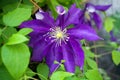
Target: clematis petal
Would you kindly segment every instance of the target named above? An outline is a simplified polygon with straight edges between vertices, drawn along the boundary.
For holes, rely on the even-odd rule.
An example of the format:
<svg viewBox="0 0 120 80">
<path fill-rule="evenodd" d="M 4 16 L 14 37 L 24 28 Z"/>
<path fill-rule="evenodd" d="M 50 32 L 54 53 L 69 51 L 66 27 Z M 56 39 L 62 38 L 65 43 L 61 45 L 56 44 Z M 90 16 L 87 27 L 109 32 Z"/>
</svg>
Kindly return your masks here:
<svg viewBox="0 0 120 80">
<path fill-rule="evenodd" d="M 52 27 L 53 25 L 54 27 L 54 19 L 53 18 L 49 13 L 39 10 L 40 11 L 35 14 L 36 18 L 37 19 L 42 21 Z"/>
<path fill-rule="evenodd" d="M 102 20 L 100 16 L 96 13 L 94 11 L 93 15 L 93 19 L 98 29 L 101 29 L 102 27 Z"/>
<path fill-rule="evenodd" d="M 59 5 L 61 6 L 58 6 L 57 5 L 56 10 L 59 15 L 62 15 L 66 13 L 66 10 L 62 7 L 64 6 Z"/>
<path fill-rule="evenodd" d="M 96 10 L 105 11 L 111 7 L 113 5 L 97 5 L 95 6 Z"/>
<path fill-rule="evenodd" d="M 67 14 L 65 14 L 64 19 L 65 22 L 63 26 L 64 28 L 70 25 L 71 24 L 75 24 L 79 23 L 79 19 L 78 16 L 80 16 L 82 14 L 80 9 L 76 8 L 76 5 L 74 3 L 70 8 Z"/>
<path fill-rule="evenodd" d="M 29 34 L 30 36 L 29 46 L 32 47 L 36 46 L 36 45 L 40 40 L 44 40 L 43 35 L 44 34 L 35 33 L 37 32 L 33 32 Z"/>
<path fill-rule="evenodd" d="M 101 39 L 96 33 L 94 30 L 94 28 L 93 30 L 90 26 L 83 24 L 81 24 L 79 25 L 74 28 L 69 29 L 68 32 L 70 36 L 76 38 L 81 39 L 85 39 L 89 41 L 100 40 Z"/>
<path fill-rule="evenodd" d="M 45 23 L 40 20 L 29 20 L 31 21 L 26 21 L 21 24 L 19 28 L 32 28 L 34 33 L 34 31 L 37 32 L 43 32 L 48 31 L 48 30 L 50 26 L 49 25 Z"/>
<path fill-rule="evenodd" d="M 95 5 L 91 3 L 87 3 L 86 5 L 86 9 L 90 7 L 92 8 L 90 8 L 92 12 L 94 11 L 95 13 L 95 10 L 105 11 L 111 7 L 113 5 L 109 4 L 111 5 Z"/>
<path fill-rule="evenodd" d="M 62 59 L 62 55 L 59 51 L 59 48 L 57 48 L 53 45 L 52 45 L 49 52 L 46 57 L 46 62 L 50 69 L 50 75 L 56 70 L 59 68 L 60 64 L 56 64 L 53 62 L 56 61 L 59 63 L 60 63 L 60 62 Z"/>
<path fill-rule="evenodd" d="M 84 53 L 79 42 L 73 39 L 69 41 L 71 42 L 70 43 L 74 52 L 75 60 L 76 65 L 80 67 L 80 69 L 83 69 L 84 61 Z"/>
<path fill-rule="evenodd" d="M 71 48 L 67 45 L 62 45 L 62 49 L 63 53 L 62 51 L 63 55 L 63 59 L 66 61 L 64 63 L 66 71 L 73 73 L 74 73 L 75 69 L 75 62 L 73 54 L 73 52 L 71 52 Z"/>
<path fill-rule="evenodd" d="M 51 45 L 52 44 L 48 44 L 43 40 L 41 39 L 40 41 L 35 44 L 37 45 L 33 47 L 33 53 L 31 59 L 31 61 L 39 61 L 37 62 L 41 61 L 42 61 L 42 60 L 46 55 L 48 52 Z"/>
</svg>

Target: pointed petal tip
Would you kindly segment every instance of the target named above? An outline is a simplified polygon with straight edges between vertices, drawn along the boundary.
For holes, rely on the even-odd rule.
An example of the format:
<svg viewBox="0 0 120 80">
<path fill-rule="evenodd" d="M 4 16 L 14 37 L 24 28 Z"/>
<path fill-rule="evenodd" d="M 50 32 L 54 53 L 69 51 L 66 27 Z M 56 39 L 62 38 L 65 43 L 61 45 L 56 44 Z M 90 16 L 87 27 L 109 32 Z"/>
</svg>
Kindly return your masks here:
<svg viewBox="0 0 120 80">
<path fill-rule="evenodd" d="M 63 6 L 59 5 L 61 6 L 57 6 L 56 9 L 57 13 L 60 15 L 62 15 L 66 13 L 66 11 Z"/>
</svg>

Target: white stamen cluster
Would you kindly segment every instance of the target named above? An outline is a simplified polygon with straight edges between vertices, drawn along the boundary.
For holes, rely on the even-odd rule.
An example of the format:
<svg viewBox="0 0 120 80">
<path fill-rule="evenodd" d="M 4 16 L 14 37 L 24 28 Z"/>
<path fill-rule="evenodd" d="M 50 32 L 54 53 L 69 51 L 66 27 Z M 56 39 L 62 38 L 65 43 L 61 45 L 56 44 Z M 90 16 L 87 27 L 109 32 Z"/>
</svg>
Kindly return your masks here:
<svg viewBox="0 0 120 80">
<path fill-rule="evenodd" d="M 56 44 L 56 46 L 61 46 L 61 45 L 63 41 L 66 45 L 66 43 L 69 39 L 69 37 L 67 33 L 67 29 L 62 30 L 60 27 L 53 27 L 55 28 L 50 28 L 50 31 L 46 34 L 50 37 L 48 38 L 51 39 L 51 42 L 55 42 Z"/>
</svg>

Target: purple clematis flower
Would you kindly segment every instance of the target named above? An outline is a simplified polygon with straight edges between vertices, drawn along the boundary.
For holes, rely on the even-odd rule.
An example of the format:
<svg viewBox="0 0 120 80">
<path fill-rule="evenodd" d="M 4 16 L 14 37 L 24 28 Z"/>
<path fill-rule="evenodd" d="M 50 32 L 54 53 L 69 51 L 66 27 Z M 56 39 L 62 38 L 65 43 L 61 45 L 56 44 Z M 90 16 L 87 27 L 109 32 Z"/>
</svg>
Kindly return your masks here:
<svg viewBox="0 0 120 80">
<path fill-rule="evenodd" d="M 101 29 L 102 25 L 102 21 L 101 17 L 97 14 L 97 11 L 105 11 L 110 8 L 111 5 L 94 5 L 90 3 L 87 3 L 85 6 L 85 10 L 84 8 L 83 13 L 80 17 L 80 22 L 83 23 L 87 24 L 91 26 L 92 26 L 92 20 L 94 22 L 98 29 Z M 83 16 L 84 16 L 84 17 L 83 18 Z"/>
<path fill-rule="evenodd" d="M 57 9 L 57 11 L 59 15 L 57 19 L 55 20 L 51 17 L 49 13 L 41 11 L 38 12 L 34 15 L 36 15 L 36 19 L 24 22 L 20 25 L 20 28 L 26 28 L 24 27 L 32 28 L 34 32 L 30 33 L 30 40 L 29 45 L 33 48 L 33 52 L 31 60 L 34 61 L 42 61 L 44 57 L 46 61 L 46 62 L 50 69 L 50 74 L 57 69 L 60 65 L 58 64 L 54 64 L 54 61 L 61 63 L 61 60 L 65 60 L 64 64 L 65 66 L 66 71 L 73 73 L 74 73 L 75 69 L 75 66 L 79 66 L 82 70 L 84 63 L 84 53 L 82 49 L 81 45 L 79 41 L 83 39 L 91 41 L 97 40 L 101 39 L 96 33 L 93 29 L 88 26 L 84 24 L 80 24 L 72 28 L 67 28 L 68 26 L 72 24 L 76 24 L 79 19 L 78 18 L 80 11 L 80 10 L 76 8 L 75 4 L 73 5 L 72 5 L 68 11 L 69 12 L 64 11 L 64 9 L 62 6 L 58 6 Z"/>
</svg>

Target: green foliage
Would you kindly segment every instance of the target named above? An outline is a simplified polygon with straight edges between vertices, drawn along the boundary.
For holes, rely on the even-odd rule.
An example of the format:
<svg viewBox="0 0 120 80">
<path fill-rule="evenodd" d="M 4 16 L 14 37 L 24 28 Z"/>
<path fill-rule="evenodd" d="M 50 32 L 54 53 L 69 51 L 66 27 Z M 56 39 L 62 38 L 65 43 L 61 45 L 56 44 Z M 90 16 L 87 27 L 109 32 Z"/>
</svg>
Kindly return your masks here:
<svg viewBox="0 0 120 80">
<path fill-rule="evenodd" d="M 18 34 L 27 35 L 31 32 L 34 31 L 30 28 L 24 28 L 20 30 L 19 29 Z"/>
<path fill-rule="evenodd" d="M 46 0 L 49 2 L 47 2 L 50 9 L 51 9 L 52 13 L 52 14 L 54 17 L 55 19 L 57 17 L 56 6 L 60 5 L 57 0 Z"/>
<path fill-rule="evenodd" d="M 17 8 L 14 10 L 9 12 L 3 16 L 3 22 L 4 22 L 6 26 L 14 27 L 20 25 L 21 23 L 22 22 L 30 18 L 31 14 L 31 9 L 21 8 Z"/>
<path fill-rule="evenodd" d="M 37 71 L 41 80 L 47 80 L 49 73 L 49 69 L 47 65 L 43 63 L 39 64 L 37 67 Z"/>
<path fill-rule="evenodd" d="M 112 53 L 112 58 L 113 62 L 117 65 L 120 64 L 120 52 L 115 50 L 113 50 Z"/>
<path fill-rule="evenodd" d="M 5 43 L 6 42 L 7 42 L 10 37 L 15 33 L 18 31 L 14 28 L 9 27 L 5 27 L 3 31 L 2 29 L 2 35 L 1 36 Z"/>
<path fill-rule="evenodd" d="M 111 17 L 106 17 L 108 18 L 105 18 L 104 26 L 106 31 L 109 32 L 113 29 L 114 25 L 113 21 L 114 23 L 115 20 Z"/>
<path fill-rule="evenodd" d="M 93 69 L 97 69 L 98 68 L 96 63 L 95 60 L 88 58 L 86 60 L 88 65 Z"/>
<path fill-rule="evenodd" d="M 25 73 L 26 75 L 31 77 L 36 75 L 35 74 L 30 68 L 27 68 L 26 72 Z"/>
<path fill-rule="evenodd" d="M 2 60 L 5 66 L 14 79 L 18 79 L 23 75 L 26 70 L 28 66 L 30 57 L 30 53 L 28 48 L 27 45 L 26 45 L 23 43 L 19 44 L 13 45 L 8 46 L 10 45 L 5 45 L 2 47 L 2 51 L 1 56 L 2 54 Z"/>
<path fill-rule="evenodd" d="M 7 43 L 5 44 L 10 45 L 12 45 L 22 43 L 29 40 L 29 39 L 24 36 L 20 34 L 13 34 L 9 39 Z"/>
<path fill-rule="evenodd" d="M 69 76 L 71 77 L 66 77 L 62 80 L 79 80 L 81 79 L 75 76 Z"/>
<path fill-rule="evenodd" d="M 88 70 L 85 74 L 88 79 L 89 80 L 103 80 L 101 75 L 98 70 L 94 69 L 92 70 Z"/>
<path fill-rule="evenodd" d="M 3 80 L 14 80 L 11 76 L 7 70 L 4 66 L 0 66 L 0 79 Z"/>
<path fill-rule="evenodd" d="M 94 58 L 95 57 L 94 53 L 90 51 L 90 47 L 83 47 L 84 52 L 86 57 L 89 57 Z"/>
<path fill-rule="evenodd" d="M 50 78 L 52 80 L 64 80 L 65 77 L 68 77 L 74 75 L 72 73 L 61 71 L 56 71 L 58 72 L 54 72 Z"/>
</svg>

